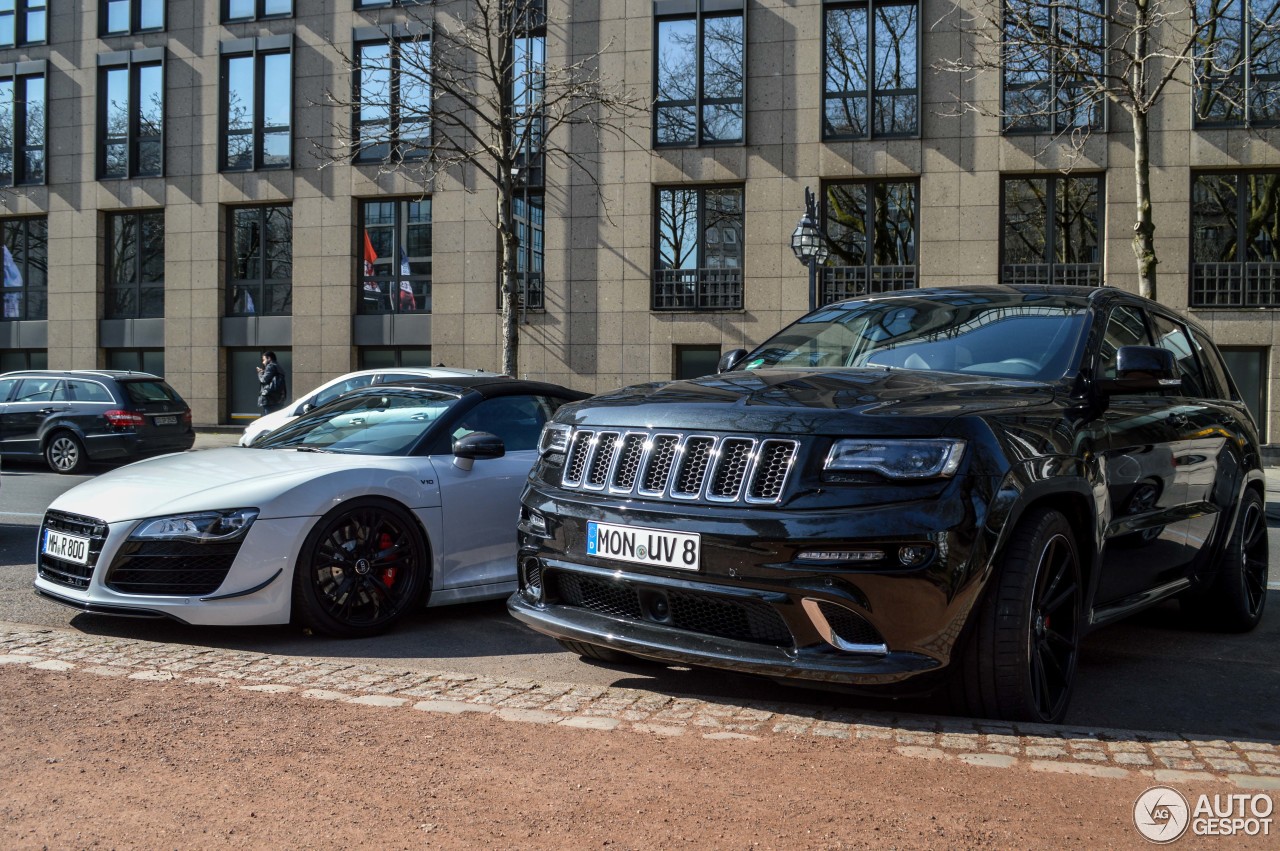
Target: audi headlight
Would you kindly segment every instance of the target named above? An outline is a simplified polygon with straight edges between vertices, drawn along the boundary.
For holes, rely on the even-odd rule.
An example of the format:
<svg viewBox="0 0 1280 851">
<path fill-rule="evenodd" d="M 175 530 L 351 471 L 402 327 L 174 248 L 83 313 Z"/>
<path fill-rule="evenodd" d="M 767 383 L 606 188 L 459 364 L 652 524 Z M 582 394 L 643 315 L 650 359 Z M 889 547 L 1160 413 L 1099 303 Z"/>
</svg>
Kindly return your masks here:
<svg viewBox="0 0 1280 851">
<path fill-rule="evenodd" d="M 130 536 L 130 540 L 151 541 L 177 540 L 198 543 L 233 542 L 243 538 L 259 514 L 258 509 L 241 508 L 191 513 L 148 519 L 140 523 Z"/>
<path fill-rule="evenodd" d="M 824 467 L 824 471 L 843 472 L 873 472 L 892 479 L 921 479 L 953 476 L 958 468 L 964 454 L 965 442 L 961 440 L 939 439 L 916 439 L 882 440 L 857 438 L 838 440 L 828 454 Z"/>
<path fill-rule="evenodd" d="M 557 452 L 562 453 L 568 450 L 572 430 L 571 426 L 552 422 L 547 422 L 540 437 L 539 446 L 540 454 L 544 455 Z"/>
</svg>

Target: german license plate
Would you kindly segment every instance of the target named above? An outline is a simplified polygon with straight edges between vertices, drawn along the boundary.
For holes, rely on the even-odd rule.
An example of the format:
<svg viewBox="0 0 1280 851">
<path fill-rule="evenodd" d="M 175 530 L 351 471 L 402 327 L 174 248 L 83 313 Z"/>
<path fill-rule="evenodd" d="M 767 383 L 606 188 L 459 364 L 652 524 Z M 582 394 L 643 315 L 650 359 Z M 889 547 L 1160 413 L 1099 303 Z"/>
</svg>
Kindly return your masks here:
<svg viewBox="0 0 1280 851">
<path fill-rule="evenodd" d="M 70 535 L 51 529 L 46 529 L 42 546 L 43 554 L 57 559 L 83 565 L 87 563 L 88 559 L 90 539 L 83 537 Z"/>
<path fill-rule="evenodd" d="M 167 416 L 155 416 L 154 421 L 155 425 L 160 426 L 169 425 L 173 425 L 177 423 L 177 415 L 169 415 Z"/>
<path fill-rule="evenodd" d="M 639 527 L 632 527 L 589 521 L 587 525 L 587 554 L 627 562 L 684 570 L 698 570 L 700 566 L 700 535 L 695 533 L 683 533 Z"/>
</svg>

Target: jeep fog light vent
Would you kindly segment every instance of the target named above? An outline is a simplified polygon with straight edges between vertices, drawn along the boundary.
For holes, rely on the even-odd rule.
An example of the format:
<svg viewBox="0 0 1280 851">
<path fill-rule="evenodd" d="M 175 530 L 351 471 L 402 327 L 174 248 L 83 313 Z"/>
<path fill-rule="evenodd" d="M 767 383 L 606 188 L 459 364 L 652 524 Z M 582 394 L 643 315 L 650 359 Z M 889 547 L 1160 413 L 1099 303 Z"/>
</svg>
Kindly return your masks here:
<svg viewBox="0 0 1280 851">
<path fill-rule="evenodd" d="M 888 649 L 881 635 L 865 618 L 849 609 L 828 601 L 805 598 L 802 602 L 802 607 L 823 639 L 841 651 L 871 655 L 887 655 Z"/>
</svg>

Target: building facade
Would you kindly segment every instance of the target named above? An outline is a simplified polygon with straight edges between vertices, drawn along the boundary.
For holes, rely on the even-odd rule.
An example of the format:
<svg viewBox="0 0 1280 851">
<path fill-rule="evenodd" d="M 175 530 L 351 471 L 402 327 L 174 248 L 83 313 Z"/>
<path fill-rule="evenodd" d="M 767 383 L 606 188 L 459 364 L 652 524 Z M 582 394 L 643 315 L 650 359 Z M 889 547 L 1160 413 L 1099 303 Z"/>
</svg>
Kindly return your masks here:
<svg viewBox="0 0 1280 851">
<path fill-rule="evenodd" d="M 1072 85 L 1043 52 L 974 75 L 940 70 L 946 60 L 973 56 L 975 36 L 955 17 L 986 2 L 663 0 L 547 0 L 546 16 L 526 34 L 521 61 L 561 66 L 598 55 L 601 76 L 624 83 L 652 106 L 588 152 L 594 174 L 549 157 L 530 170 L 514 209 L 521 241 L 520 374 L 589 390 L 710 371 L 721 350 L 758 343 L 809 308 L 809 278 L 788 244 L 811 186 L 830 252 L 816 279 L 819 301 L 893 289 L 1003 282 L 1103 283 L 1135 291 L 1133 132 L 1117 106 L 1044 110 Z M 406 82 L 396 38 L 430 40 L 417 22 L 432 9 L 403 0 L 96 0 L 12 0 L 0 8 L 0 223 L 6 252 L 0 367 L 135 368 L 161 372 L 192 405 L 197 424 L 233 423 L 255 415 L 257 355 L 276 350 L 296 393 L 355 367 L 438 364 L 495 369 L 501 363 L 495 195 L 466 173 L 441 174 L 428 186 L 378 167 L 378 153 L 333 161 L 334 130 L 402 120 L 405 113 L 341 105 L 352 93 L 387 85 L 405 103 L 431 94 Z M 1257 21 L 1271 14 L 1255 0 L 1233 0 L 1244 63 L 1211 86 L 1175 79 L 1151 114 L 1152 187 L 1160 299 L 1210 327 L 1271 443 L 1280 409 L 1280 349 L 1273 309 L 1280 307 L 1280 141 L 1266 133 L 1280 111 L 1270 100 L 1280 64 Z M 1203 102 L 1204 92 L 1229 90 L 1240 96 Z M 405 136 L 431 130 L 405 122 Z"/>
</svg>

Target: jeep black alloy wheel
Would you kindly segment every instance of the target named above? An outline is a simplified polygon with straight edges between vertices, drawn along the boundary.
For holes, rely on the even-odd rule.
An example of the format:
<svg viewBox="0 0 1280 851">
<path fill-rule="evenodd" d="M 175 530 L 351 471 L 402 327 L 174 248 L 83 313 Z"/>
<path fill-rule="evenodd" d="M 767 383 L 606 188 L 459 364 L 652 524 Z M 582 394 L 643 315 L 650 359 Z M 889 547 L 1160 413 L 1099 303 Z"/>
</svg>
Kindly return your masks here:
<svg viewBox="0 0 1280 851">
<path fill-rule="evenodd" d="M 428 574 L 427 550 L 420 531 L 406 511 L 395 505 L 377 500 L 357 500 L 338 507 L 319 521 L 304 545 L 294 577 L 294 612 L 301 623 L 315 631 L 338 637 L 356 637 L 376 634 L 389 628 L 422 597 Z"/>
<path fill-rule="evenodd" d="M 83 445 L 75 435 L 66 431 L 59 431 L 52 436 L 45 448 L 45 458 L 50 468 L 54 471 L 61 474 L 73 474 L 82 470 L 87 464 L 86 452 Z"/>
<path fill-rule="evenodd" d="M 1183 596 L 1183 604 L 1197 620 L 1212 628 L 1228 632 L 1244 632 L 1252 630 L 1260 621 L 1266 601 L 1268 574 L 1268 540 L 1263 498 L 1251 487 L 1245 493 L 1238 511 L 1238 520 L 1230 540 L 1222 553 L 1217 574 L 1203 591 L 1193 591 Z"/>
<path fill-rule="evenodd" d="M 1020 522 L 1006 548 L 998 574 L 993 579 L 965 647 L 952 686 L 963 710 L 975 715 L 1058 724 L 1065 715 L 1073 687 L 1079 648 L 1082 589 L 1079 560 L 1070 524 L 1058 510 L 1036 509 Z"/>
</svg>

